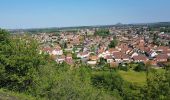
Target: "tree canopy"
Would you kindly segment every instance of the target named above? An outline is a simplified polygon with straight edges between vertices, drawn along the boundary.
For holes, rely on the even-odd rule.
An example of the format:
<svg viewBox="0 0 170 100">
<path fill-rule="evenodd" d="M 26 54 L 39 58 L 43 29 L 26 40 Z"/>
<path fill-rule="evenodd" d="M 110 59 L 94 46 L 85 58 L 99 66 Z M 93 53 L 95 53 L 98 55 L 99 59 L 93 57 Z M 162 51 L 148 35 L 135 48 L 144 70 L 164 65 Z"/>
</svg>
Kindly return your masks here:
<svg viewBox="0 0 170 100">
<path fill-rule="evenodd" d="M 118 42 L 116 39 L 114 39 L 110 42 L 109 47 L 110 48 L 115 48 L 117 46 Z"/>
<path fill-rule="evenodd" d="M 106 36 L 110 34 L 110 33 L 108 29 L 98 29 L 100 30 L 96 30 L 94 34 L 97 35 L 102 36 Z"/>
</svg>

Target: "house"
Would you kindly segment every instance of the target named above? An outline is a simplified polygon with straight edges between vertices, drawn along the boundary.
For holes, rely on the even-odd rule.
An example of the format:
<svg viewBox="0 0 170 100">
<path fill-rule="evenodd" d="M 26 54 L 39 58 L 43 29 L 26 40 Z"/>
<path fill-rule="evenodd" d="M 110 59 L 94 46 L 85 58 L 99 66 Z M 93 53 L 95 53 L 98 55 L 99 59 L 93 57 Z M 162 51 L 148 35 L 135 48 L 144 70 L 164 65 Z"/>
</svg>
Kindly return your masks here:
<svg viewBox="0 0 170 100">
<path fill-rule="evenodd" d="M 128 53 L 132 52 L 133 49 L 131 48 L 129 48 L 125 50 L 125 54 L 130 54 Z"/>
<path fill-rule="evenodd" d="M 71 44 L 67 44 L 67 48 L 65 48 L 65 51 L 69 51 L 67 52 L 73 51 L 73 47 L 75 47 Z"/>
<path fill-rule="evenodd" d="M 86 62 L 88 63 L 86 64 L 92 65 L 96 65 L 98 60 L 98 57 L 93 55 L 94 56 L 90 56 L 90 60 Z"/>
<path fill-rule="evenodd" d="M 51 55 L 52 53 L 52 48 L 48 47 L 43 48 L 41 51 L 40 49 L 40 55 L 43 51 L 44 52 Z"/>
<path fill-rule="evenodd" d="M 136 56 L 133 56 L 132 58 L 134 62 L 147 62 L 148 60 L 148 58 L 144 55 L 140 55 Z"/>
<path fill-rule="evenodd" d="M 73 64 L 72 54 L 67 54 L 66 58 L 65 59 L 66 63 L 69 64 Z"/>
<path fill-rule="evenodd" d="M 60 46 L 56 46 L 52 51 L 52 54 L 55 55 L 63 55 L 63 51 Z"/>
<path fill-rule="evenodd" d="M 169 58 L 170 56 L 170 50 L 166 51 L 163 51 L 162 54 L 167 54 Z"/>
<path fill-rule="evenodd" d="M 157 66 L 157 61 L 153 60 L 151 60 L 150 63 L 152 66 Z"/>
<path fill-rule="evenodd" d="M 122 62 L 122 53 L 120 52 L 115 52 L 114 54 L 113 52 L 113 57 L 115 61 L 119 63 Z"/>
<path fill-rule="evenodd" d="M 52 50 L 52 54 L 55 55 L 60 55 L 58 56 L 63 55 L 63 50 L 59 48 L 56 48 Z"/>
<path fill-rule="evenodd" d="M 168 60 L 168 55 L 166 54 L 160 54 L 156 56 L 155 60 L 158 62 L 167 62 Z"/>
<path fill-rule="evenodd" d="M 118 63 L 114 62 L 111 62 L 110 65 L 111 68 L 117 68 L 118 67 Z"/>
<path fill-rule="evenodd" d="M 89 54 L 91 53 L 87 52 L 81 52 L 77 54 L 77 58 L 84 58 L 89 57 Z"/>
<path fill-rule="evenodd" d="M 121 52 L 119 50 L 114 48 L 111 48 L 107 50 L 106 53 L 106 54 L 111 55 L 116 52 Z"/>
<path fill-rule="evenodd" d="M 124 62 L 130 62 L 130 59 L 128 55 L 124 54 L 122 54 L 121 57 Z"/>
<path fill-rule="evenodd" d="M 105 58 L 107 61 L 107 63 L 112 63 L 114 61 L 112 56 L 106 56 Z"/>
<path fill-rule="evenodd" d="M 168 46 L 159 46 L 159 48 L 158 46 L 156 50 L 159 52 L 168 51 L 170 50 L 170 48 Z"/>
<path fill-rule="evenodd" d="M 98 56 L 100 58 L 105 56 L 104 52 L 105 52 L 104 48 L 101 48 L 97 50 Z"/>
<path fill-rule="evenodd" d="M 154 51 L 151 51 L 149 54 L 149 56 L 153 58 L 157 56 L 159 54 Z"/>
<path fill-rule="evenodd" d="M 58 56 L 55 61 L 58 63 L 63 63 L 65 60 L 65 55 L 60 55 L 62 56 Z"/>
</svg>

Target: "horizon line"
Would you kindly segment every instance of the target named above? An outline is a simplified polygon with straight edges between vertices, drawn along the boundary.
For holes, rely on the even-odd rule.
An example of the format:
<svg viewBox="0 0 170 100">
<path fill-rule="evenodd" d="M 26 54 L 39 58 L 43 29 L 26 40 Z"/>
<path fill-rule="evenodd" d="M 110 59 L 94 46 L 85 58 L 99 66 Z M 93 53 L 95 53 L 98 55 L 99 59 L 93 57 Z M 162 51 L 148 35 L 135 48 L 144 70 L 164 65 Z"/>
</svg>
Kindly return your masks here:
<svg viewBox="0 0 170 100">
<path fill-rule="evenodd" d="M 123 25 L 129 25 L 133 24 L 131 25 L 140 24 L 150 24 L 161 23 L 165 23 L 170 22 L 170 21 L 162 21 L 158 22 L 157 21 L 153 22 L 142 22 L 136 23 L 138 22 L 134 23 L 123 23 L 119 22 L 115 24 L 105 24 L 91 25 L 79 25 L 65 26 L 60 26 L 56 27 L 58 26 L 44 27 L 37 27 L 23 28 L 1 28 L 0 26 L 1 29 L 12 30 L 22 30 L 37 29 L 46 29 L 57 28 L 61 29 L 59 28 L 71 28 L 86 27 L 93 27 L 108 26 L 112 26 L 120 24 Z"/>
</svg>

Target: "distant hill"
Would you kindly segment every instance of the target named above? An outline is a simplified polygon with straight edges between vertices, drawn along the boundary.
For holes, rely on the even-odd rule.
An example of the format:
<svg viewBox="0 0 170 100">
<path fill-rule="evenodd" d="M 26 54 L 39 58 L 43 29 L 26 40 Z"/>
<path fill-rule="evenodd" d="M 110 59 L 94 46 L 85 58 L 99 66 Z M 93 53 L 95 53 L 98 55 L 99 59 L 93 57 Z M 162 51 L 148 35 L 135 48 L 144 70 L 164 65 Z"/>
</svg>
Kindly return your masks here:
<svg viewBox="0 0 170 100">
<path fill-rule="evenodd" d="M 143 26 L 158 27 L 170 27 L 170 22 L 158 22 L 154 23 L 142 23 L 130 24 L 126 24 L 118 23 L 114 25 L 101 25 L 89 26 L 85 26 L 69 27 L 58 27 L 44 28 L 40 28 L 24 29 L 10 29 L 8 30 L 12 33 L 16 33 L 21 32 L 19 33 L 24 32 L 31 33 L 44 32 L 48 32 L 46 33 L 51 32 L 59 32 L 64 30 L 69 31 L 74 31 L 72 32 L 79 30 L 77 29 L 81 29 L 88 28 L 86 29 L 99 28 L 107 28 L 112 27 L 116 26 L 114 27 L 129 26 Z"/>
<path fill-rule="evenodd" d="M 139 25 L 143 26 L 147 26 L 158 27 L 170 27 L 170 22 L 158 22 L 154 23 L 142 23 L 132 24 L 130 25 L 134 25 L 141 26 Z"/>
</svg>

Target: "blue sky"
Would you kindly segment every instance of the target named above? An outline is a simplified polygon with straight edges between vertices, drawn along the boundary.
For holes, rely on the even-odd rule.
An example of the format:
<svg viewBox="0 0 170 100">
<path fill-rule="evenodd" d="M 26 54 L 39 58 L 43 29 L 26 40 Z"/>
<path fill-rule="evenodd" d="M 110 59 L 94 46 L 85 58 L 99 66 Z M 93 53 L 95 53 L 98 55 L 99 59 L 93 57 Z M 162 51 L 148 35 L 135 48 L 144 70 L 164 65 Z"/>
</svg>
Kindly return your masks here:
<svg viewBox="0 0 170 100">
<path fill-rule="evenodd" d="M 55 27 L 63 27 L 72 26 L 95 25 L 102 25 L 115 24 L 119 22 L 124 23 L 134 23 L 155 22 L 170 21 L 170 0 L 0 0 L 0 27 L 3 28 L 32 28 Z"/>
</svg>

